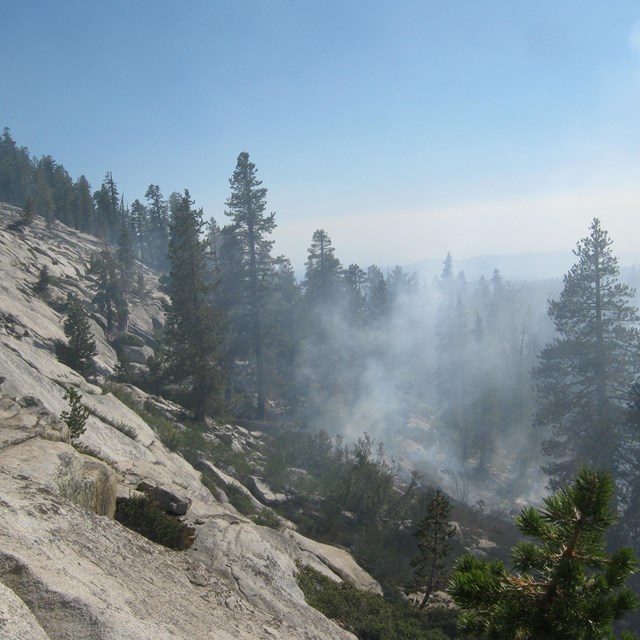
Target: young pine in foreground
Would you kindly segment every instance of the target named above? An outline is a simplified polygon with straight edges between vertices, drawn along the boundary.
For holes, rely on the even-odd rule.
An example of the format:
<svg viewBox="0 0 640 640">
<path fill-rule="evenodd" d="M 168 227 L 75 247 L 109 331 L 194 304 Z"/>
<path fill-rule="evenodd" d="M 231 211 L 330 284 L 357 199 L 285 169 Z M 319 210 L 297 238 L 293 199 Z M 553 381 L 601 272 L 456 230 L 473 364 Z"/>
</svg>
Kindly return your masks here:
<svg viewBox="0 0 640 640">
<path fill-rule="evenodd" d="M 525 508 L 515 522 L 522 533 L 538 540 L 537 544 L 530 542 L 519 543 L 512 551 L 515 573 L 509 572 L 501 562 L 480 560 L 467 554 L 458 559 L 450 591 L 456 602 L 464 611 L 460 619 L 463 630 L 477 637 L 495 640 L 601 640 L 614 638 L 613 623 L 625 613 L 638 607 L 637 597 L 623 585 L 636 568 L 636 557 L 631 549 L 623 547 L 610 556 L 605 549 L 606 532 L 617 520 L 610 506 L 614 485 L 610 475 L 582 468 L 573 485 L 545 499 L 543 509 Z"/>
</svg>

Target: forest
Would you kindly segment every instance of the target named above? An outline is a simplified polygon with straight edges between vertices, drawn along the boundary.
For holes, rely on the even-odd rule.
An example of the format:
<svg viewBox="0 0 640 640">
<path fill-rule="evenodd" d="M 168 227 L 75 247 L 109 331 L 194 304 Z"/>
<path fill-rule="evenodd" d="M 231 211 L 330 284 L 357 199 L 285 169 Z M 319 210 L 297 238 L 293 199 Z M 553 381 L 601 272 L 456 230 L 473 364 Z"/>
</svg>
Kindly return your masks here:
<svg viewBox="0 0 640 640">
<path fill-rule="evenodd" d="M 327 230 L 317 229 L 310 240 L 303 274 L 299 278 L 288 258 L 273 251 L 277 214 L 268 212 L 267 193 L 247 152 L 240 153 L 230 171 L 228 200 L 220 205 L 225 217 L 207 218 L 187 190 L 166 195 L 154 184 L 131 202 L 119 191 L 111 170 L 96 191 L 84 175 L 74 180 L 52 156 L 34 157 L 5 130 L 0 139 L 0 200 L 23 209 L 13 228 L 18 232 L 39 215 L 51 226 L 57 221 L 103 240 L 103 249 L 90 258 L 89 271 L 95 278 L 93 303 L 105 319 L 120 361 L 113 384 L 128 383 L 176 401 L 189 410 L 194 430 L 208 417 L 230 417 L 239 424 L 268 430 L 276 442 L 263 472 L 274 487 L 297 484 L 323 500 L 286 515 L 316 539 L 343 545 L 381 582 L 391 603 L 401 603 L 400 591 L 411 592 L 410 575 L 425 579 L 418 569 L 427 556 L 441 576 L 449 576 L 455 553 L 461 552 L 450 519 L 490 531 L 494 514 L 507 522 L 525 505 L 515 525 L 494 525 L 503 562 L 522 534 L 541 538 L 546 553 L 552 540 L 575 534 L 564 515 L 593 495 L 591 524 L 573 523 L 574 527 L 594 527 L 580 560 L 591 554 L 586 573 L 572 564 L 572 580 L 590 580 L 595 566 L 604 571 L 596 586 L 617 589 L 632 572 L 632 555 L 605 560 L 605 553 L 626 545 L 637 551 L 640 522 L 640 340 L 635 269 L 621 270 L 603 220 L 594 218 L 577 231 L 573 265 L 562 280 L 508 281 L 498 270 L 469 282 L 446 251 L 440 275 L 428 282 L 402 266 L 342 264 Z M 157 335 L 158 347 L 144 368 L 134 367 L 125 354 L 130 299 L 145 296 L 140 264 L 157 270 L 167 299 L 165 327 Z M 520 621 L 537 617 L 523 604 L 518 623 L 494 601 L 494 622 L 477 613 L 461 621 L 472 637 L 605 638 L 613 635 L 572 635 L 578 631 L 551 625 L 517 637 Z M 498 594 L 509 580 L 503 569 L 462 555 L 451 588 L 457 600 L 473 605 L 473 580 L 481 580 Z M 408 630 L 363 630 L 358 637 L 458 637 L 448 614 L 427 626 L 411 612 L 403 618 Z M 89 377 L 93 375 L 90 342 L 73 350 L 71 336 L 78 336 L 82 313 L 69 300 L 69 345 L 57 344 L 58 357 Z M 607 634 L 614 619 L 635 606 L 632 596 L 620 590 L 615 602 L 596 589 L 586 614 L 599 619 Z M 521 571 L 545 574 L 549 564 L 532 547 L 519 547 L 514 556 Z M 326 610 L 338 606 L 319 576 L 304 575 L 306 592 L 326 595 Z M 579 606 L 564 602 L 562 611 L 549 605 L 550 619 L 559 619 Z M 431 534 L 447 538 L 424 550 Z M 175 444 L 188 458 L 190 443 Z M 551 492 L 540 512 L 532 508 Z M 40 273 L 40 286 L 46 287 L 47 273 Z M 303 470 L 306 476 L 295 478 L 292 469 Z"/>
</svg>

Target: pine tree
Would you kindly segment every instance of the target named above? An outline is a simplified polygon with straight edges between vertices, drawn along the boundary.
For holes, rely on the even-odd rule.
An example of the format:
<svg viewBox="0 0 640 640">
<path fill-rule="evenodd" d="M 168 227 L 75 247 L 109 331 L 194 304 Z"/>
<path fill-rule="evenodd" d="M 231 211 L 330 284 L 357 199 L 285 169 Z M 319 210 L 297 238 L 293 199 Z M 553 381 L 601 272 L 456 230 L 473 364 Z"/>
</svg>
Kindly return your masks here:
<svg viewBox="0 0 640 640">
<path fill-rule="evenodd" d="M 159 186 L 151 184 L 144 195 L 147 200 L 148 225 L 147 242 L 149 253 L 149 259 L 152 265 L 158 269 L 163 271 L 168 268 L 169 219 L 168 208 L 167 202 L 163 197 Z"/>
<path fill-rule="evenodd" d="M 396 265 L 388 274 L 387 279 L 387 286 L 392 304 L 397 302 L 403 296 L 415 292 L 417 288 L 417 272 L 410 273 L 405 271 L 400 265 Z"/>
<path fill-rule="evenodd" d="M 371 265 L 367 271 L 366 301 L 369 319 L 375 324 L 386 318 L 390 311 L 391 300 L 386 281 L 380 268 L 375 265 Z"/>
<path fill-rule="evenodd" d="M 94 193 L 95 206 L 97 213 L 97 223 L 99 236 L 104 240 L 112 242 L 117 239 L 120 227 L 120 200 L 119 193 L 111 172 L 109 170 L 106 174 L 100 189 Z"/>
<path fill-rule="evenodd" d="M 614 473 L 614 477 L 620 480 L 619 457 L 624 444 L 622 436 L 625 402 L 637 371 L 637 361 L 640 350 L 637 310 L 629 304 L 635 292 L 618 281 L 619 271 L 617 260 L 611 250 L 611 241 L 597 218 L 590 226 L 590 235 L 578 242 L 575 252 L 577 261 L 564 278 L 564 287 L 559 299 L 549 303 L 549 314 L 554 323 L 558 336 L 541 351 L 539 365 L 534 372 L 537 383 L 538 401 L 537 426 L 550 431 L 549 437 L 543 443 L 543 452 L 556 460 L 549 463 L 545 469 L 550 475 L 553 488 L 565 483 L 579 467 L 586 464 Z"/>
<path fill-rule="evenodd" d="M 132 240 L 132 233 L 128 224 L 123 224 L 121 228 L 118 240 L 117 255 L 119 275 L 125 297 L 131 290 L 135 275 L 135 252 Z"/>
<path fill-rule="evenodd" d="M 49 273 L 47 265 L 43 265 L 39 271 L 37 281 L 33 284 L 33 289 L 35 293 L 41 295 L 46 296 L 49 290 L 49 287 L 51 283 L 51 277 Z"/>
<path fill-rule="evenodd" d="M 55 211 L 55 205 L 49 181 L 46 174 L 42 169 L 39 162 L 40 170 L 37 167 L 34 173 L 33 198 L 35 202 L 36 212 L 44 218 L 48 229 L 51 229 L 53 223 Z"/>
<path fill-rule="evenodd" d="M 621 453 L 622 466 L 624 470 L 625 478 L 622 488 L 624 490 L 621 497 L 622 515 L 621 519 L 625 535 L 624 539 L 633 545 L 635 551 L 640 550 L 640 380 L 632 385 L 627 402 L 624 428 L 625 440 L 625 445 Z"/>
<path fill-rule="evenodd" d="M 288 259 L 283 256 L 275 258 L 270 312 L 269 335 L 268 368 L 270 372 L 268 391 L 289 407 L 296 404 L 298 392 L 296 385 L 295 366 L 300 327 L 300 321 L 299 317 L 301 294 L 300 288 L 296 281 L 292 265 Z"/>
<path fill-rule="evenodd" d="M 410 593 L 420 592 L 424 594 L 419 606 L 422 610 L 427 604 L 432 593 L 446 585 L 448 577 L 446 560 L 451 550 L 451 540 L 456 534 L 456 527 L 449 521 L 450 509 L 450 503 L 444 494 L 437 489 L 435 494 L 428 504 L 427 511 L 423 519 L 419 524 L 415 535 L 418 539 L 418 553 L 411 561 L 411 565 L 414 569 L 414 578 L 405 588 L 405 592 Z"/>
<path fill-rule="evenodd" d="M 325 306 L 332 301 L 336 301 L 340 287 L 342 275 L 342 267 L 337 257 L 331 239 L 326 231 L 321 228 L 313 232 L 311 244 L 308 250 L 308 255 L 306 263 L 305 279 L 303 285 L 305 292 L 305 299 L 307 306 L 316 310 Z"/>
<path fill-rule="evenodd" d="M 29 196 L 26 199 L 22 210 L 17 220 L 9 224 L 7 228 L 12 231 L 22 232 L 27 227 L 33 223 L 36 214 L 35 209 L 35 202 L 33 198 Z"/>
<path fill-rule="evenodd" d="M 5 127 L 0 138 L 0 201 L 4 201 L 17 206 L 22 206 L 29 193 L 32 183 L 33 168 L 27 147 L 18 147 L 12 138 L 9 128 Z"/>
<path fill-rule="evenodd" d="M 126 331 L 128 322 L 128 305 L 122 280 L 119 272 L 118 265 L 109 248 L 105 247 L 98 253 L 91 256 L 90 265 L 88 273 L 97 277 L 91 288 L 96 292 L 92 300 L 99 312 L 103 315 L 107 322 L 107 330 L 111 331 L 116 327 L 118 331 Z"/>
<path fill-rule="evenodd" d="M 230 180 L 231 194 L 225 203 L 228 208 L 225 212 L 232 220 L 228 231 L 235 239 L 236 260 L 239 270 L 237 274 L 239 289 L 237 293 L 236 304 L 247 318 L 248 340 L 255 365 L 255 380 L 257 396 L 256 418 L 264 418 L 266 399 L 265 339 L 264 317 L 272 278 L 274 263 L 271 253 L 273 241 L 269 238 L 276 226 L 274 213 L 265 214 L 267 190 L 257 178 L 255 165 L 249 161 L 249 153 L 243 152 L 238 155 L 236 167 Z"/>
<path fill-rule="evenodd" d="M 443 422 L 451 434 L 458 440 L 460 459 L 463 463 L 467 461 L 471 451 L 471 426 L 469 420 L 469 391 L 471 387 L 469 381 L 469 338 L 468 315 L 464 304 L 460 296 L 453 302 L 454 291 L 449 291 L 444 299 L 440 308 L 437 326 L 437 362 L 436 381 Z M 455 283 L 449 280 L 448 287 L 454 287 Z"/>
<path fill-rule="evenodd" d="M 37 161 L 34 172 L 35 178 L 35 198 L 41 212 L 47 222 L 48 228 L 56 218 L 68 226 L 74 224 L 73 215 L 73 201 L 74 197 L 73 182 L 64 167 L 56 162 L 53 157 L 46 155 Z"/>
<path fill-rule="evenodd" d="M 185 190 L 184 195 L 172 197 L 169 251 L 170 270 L 167 287 L 170 300 L 165 331 L 165 341 L 170 374 L 173 380 L 185 388 L 189 396 L 188 400 L 197 420 L 203 419 L 214 405 L 218 389 L 219 367 L 218 363 L 221 338 L 220 317 L 212 306 L 210 293 L 213 285 L 208 267 L 208 255 L 206 241 L 202 239 L 203 223 L 201 210 L 195 210 L 189 192 Z"/>
<path fill-rule="evenodd" d="M 86 378 L 95 373 L 95 364 L 94 357 L 97 353 L 96 344 L 92 334 L 86 312 L 80 300 L 75 295 L 69 294 L 67 298 L 67 316 L 63 325 L 64 334 L 68 339 L 67 344 L 57 339 L 54 344 L 56 356 L 59 360 L 82 375 Z"/>
<path fill-rule="evenodd" d="M 366 306 L 365 287 L 367 279 L 367 273 L 356 264 L 352 264 L 343 272 L 343 279 L 345 290 L 347 319 L 350 324 L 361 325 L 364 321 L 366 314 Z"/>
<path fill-rule="evenodd" d="M 81 403 L 82 398 L 81 394 L 73 387 L 69 387 L 64 395 L 64 399 L 69 401 L 69 410 L 61 413 L 61 419 L 65 422 L 69 429 L 71 440 L 74 440 L 84 433 L 87 420 L 89 416 L 89 409 Z"/>
<path fill-rule="evenodd" d="M 131 205 L 131 224 L 133 239 L 133 243 L 137 249 L 137 254 L 142 262 L 148 262 L 150 258 L 149 231 L 149 224 L 147 207 L 140 202 L 137 198 Z"/>
<path fill-rule="evenodd" d="M 73 202 L 74 226 L 84 232 L 95 234 L 97 229 L 95 205 L 91 193 L 91 188 L 85 176 L 81 175 L 76 181 L 73 187 Z"/>
<path fill-rule="evenodd" d="M 502 562 L 481 560 L 469 555 L 462 556 L 456 563 L 450 591 L 456 602 L 463 610 L 461 625 L 463 630 L 480 638 L 495 640 L 594 640 L 614 639 L 613 623 L 626 613 L 638 607 L 636 595 L 623 585 L 635 569 L 637 561 L 631 549 L 621 548 L 611 556 L 606 553 L 605 535 L 616 519 L 610 504 L 615 489 L 611 475 L 581 468 L 574 483 L 545 499 L 543 509 L 525 508 L 516 520 L 516 525 L 524 535 L 537 539 L 538 543 L 524 542 L 517 545 L 512 552 L 515 573 L 508 572 Z"/>
</svg>

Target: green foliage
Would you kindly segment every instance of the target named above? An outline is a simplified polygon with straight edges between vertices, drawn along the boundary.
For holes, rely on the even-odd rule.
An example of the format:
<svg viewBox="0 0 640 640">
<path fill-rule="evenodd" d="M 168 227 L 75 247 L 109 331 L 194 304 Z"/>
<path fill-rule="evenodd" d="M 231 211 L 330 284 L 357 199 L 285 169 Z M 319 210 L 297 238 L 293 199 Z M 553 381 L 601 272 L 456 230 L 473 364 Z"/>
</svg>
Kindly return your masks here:
<svg viewBox="0 0 640 640">
<path fill-rule="evenodd" d="M 87 315 L 81 302 L 75 295 L 69 294 L 67 302 L 68 313 L 63 325 L 64 332 L 68 339 L 67 343 L 58 340 L 54 343 L 56 358 L 85 377 L 89 377 L 95 373 L 95 364 L 94 357 L 97 353 L 95 341 L 92 335 Z"/>
<path fill-rule="evenodd" d="M 107 329 L 111 331 L 116 326 L 120 332 L 126 330 L 129 310 L 122 278 L 120 274 L 118 264 L 108 248 L 106 247 L 99 252 L 91 256 L 88 273 L 95 276 L 96 279 L 91 288 L 96 292 L 92 300 L 100 313 L 104 316 L 107 322 Z"/>
<path fill-rule="evenodd" d="M 120 207 L 120 200 L 119 193 L 111 172 L 109 170 L 106 174 L 100 189 L 94 193 L 95 206 L 98 216 L 99 235 L 113 243 L 117 239 L 119 230 L 122 223 Z"/>
<path fill-rule="evenodd" d="M 552 488 L 568 483 L 581 465 L 588 464 L 611 472 L 619 483 L 625 482 L 628 475 L 626 465 L 628 441 L 623 438 L 624 402 L 637 373 L 637 359 L 640 349 L 639 316 L 636 308 L 629 303 L 636 292 L 619 282 L 618 262 L 611 249 L 611 240 L 596 217 L 591 224 L 589 236 L 579 241 L 575 253 L 577 261 L 564 278 L 564 287 L 559 299 L 549 302 L 549 313 L 559 336 L 541 351 L 539 366 L 533 371 L 537 382 L 538 400 L 537 425 L 546 430 L 547 439 L 543 444 L 543 450 L 552 460 L 545 469 L 552 478 Z"/>
<path fill-rule="evenodd" d="M 189 193 L 185 190 L 183 197 L 176 194 L 172 197 L 169 254 L 171 267 L 167 287 L 171 302 L 167 309 L 167 319 L 165 331 L 166 358 L 170 377 L 188 393 L 185 399 L 189 408 L 193 409 L 195 420 L 201 420 L 216 407 L 219 384 L 219 359 L 221 320 L 219 313 L 212 306 L 210 296 L 213 284 L 208 270 L 207 246 L 201 235 L 203 226 L 202 211 L 193 209 Z"/>
<path fill-rule="evenodd" d="M 106 414 L 98 410 L 91 408 L 87 408 L 89 413 L 93 415 L 106 424 L 111 426 L 133 440 L 137 440 L 137 433 L 135 429 L 121 420 L 115 420 Z"/>
<path fill-rule="evenodd" d="M 143 347 L 145 343 L 140 337 L 130 333 L 123 332 L 118 334 L 109 341 L 116 352 L 118 360 L 117 364 L 114 370 L 113 379 L 119 383 L 130 383 L 151 393 L 158 393 L 161 389 L 160 382 L 153 379 L 152 370 L 157 360 L 154 356 L 147 357 L 147 370 L 142 370 L 138 369 L 133 366 L 126 348 L 131 346 L 134 347 Z"/>
<path fill-rule="evenodd" d="M 256 516 L 256 509 L 253 504 L 250 497 L 239 487 L 233 484 L 229 484 L 225 486 L 224 490 L 231 504 L 242 514 L 248 516 Z"/>
<path fill-rule="evenodd" d="M 367 434 L 351 446 L 344 445 L 340 439 L 333 440 L 325 433 L 312 434 L 293 429 L 284 431 L 275 441 L 265 465 L 265 477 L 270 484 L 278 488 L 288 484 L 298 495 L 297 500 L 277 508 L 278 512 L 296 523 L 300 532 L 327 543 L 348 546 L 357 561 L 380 581 L 384 589 L 396 595 L 398 584 L 404 584 L 409 577 L 409 562 L 416 549 L 415 538 L 407 524 L 420 516 L 417 507 L 417 476 L 401 489 L 396 486 L 395 466 L 385 458 L 383 451 Z"/>
<path fill-rule="evenodd" d="M 117 257 L 118 267 L 120 279 L 125 295 L 131 291 L 134 278 L 135 257 L 135 253 L 130 229 L 127 224 L 122 224 L 118 240 Z"/>
<path fill-rule="evenodd" d="M 69 386 L 63 398 L 69 402 L 69 410 L 61 412 L 61 419 L 65 422 L 69 429 L 70 435 L 72 440 L 77 438 L 84 433 L 86 422 L 90 413 L 88 408 L 81 403 L 82 395 L 74 388 Z"/>
<path fill-rule="evenodd" d="M 51 277 L 48 270 L 48 267 L 44 264 L 39 271 L 37 281 L 33 284 L 33 289 L 36 294 L 44 296 L 48 293 L 49 287 L 51 284 Z"/>
<path fill-rule="evenodd" d="M 328 233 L 323 229 L 319 229 L 313 232 L 311 245 L 308 251 L 306 266 L 304 286 L 305 290 L 305 302 L 313 307 L 321 306 L 327 304 L 339 292 L 340 276 L 342 268 L 339 260 L 335 255 L 335 251 Z"/>
<path fill-rule="evenodd" d="M 144 341 L 139 337 L 133 334 L 124 332 L 117 335 L 115 339 L 111 343 L 115 350 L 123 349 L 124 347 L 129 346 L 140 347 L 144 346 Z"/>
<path fill-rule="evenodd" d="M 338 583 L 308 566 L 299 568 L 297 581 L 308 603 L 344 628 L 363 640 L 444 640 L 457 637 L 455 629 L 455 611 L 439 611 L 433 614 L 429 611 L 418 611 L 403 602 L 390 602 L 377 595 L 362 591 L 347 583 Z"/>
<path fill-rule="evenodd" d="M 169 236 L 168 206 L 166 201 L 163 197 L 159 186 L 150 184 L 145 194 L 147 201 L 146 214 L 148 219 L 147 224 L 146 242 L 149 262 L 156 268 L 163 271 L 168 267 L 167 260 Z"/>
<path fill-rule="evenodd" d="M 91 188 L 85 176 L 81 175 L 75 182 L 73 186 L 73 219 L 71 222 L 72 226 L 79 229 L 84 232 L 91 233 L 95 235 L 98 227 L 96 219 L 96 214 L 94 202 L 91 193 Z"/>
<path fill-rule="evenodd" d="M 15 206 L 22 206 L 25 202 L 32 183 L 33 169 L 30 155 L 26 147 L 18 147 L 12 138 L 9 127 L 5 127 L 0 138 L 0 201 L 7 202 Z"/>
<path fill-rule="evenodd" d="M 156 432 L 161 442 L 172 451 L 178 452 L 189 462 L 194 463 L 203 458 L 208 459 L 217 464 L 225 464 L 233 466 L 240 472 L 245 471 L 253 471 L 243 456 L 233 452 L 229 446 L 206 437 L 207 427 L 206 423 L 186 419 L 183 425 L 178 423 L 166 413 L 156 407 L 149 400 L 142 406 L 134 399 L 125 386 L 117 383 L 110 382 L 104 386 L 104 390 L 110 392 L 133 411 Z M 116 422 L 111 425 L 117 428 L 121 426 Z M 250 513 L 254 514 L 253 508 Z"/>
<path fill-rule="evenodd" d="M 233 294 L 226 301 L 229 310 L 235 320 L 233 329 L 235 334 L 229 344 L 228 360 L 237 359 L 248 354 L 255 365 L 253 369 L 254 385 L 256 396 L 256 418 L 263 419 L 265 412 L 266 394 L 265 341 L 265 318 L 268 308 L 269 291 L 273 278 L 274 261 L 271 255 L 273 240 L 268 239 L 276 226 L 274 213 L 265 214 L 267 190 L 257 178 L 255 165 L 249 161 L 249 153 L 243 152 L 238 155 L 236 166 L 230 181 L 231 193 L 225 204 L 228 208 L 225 212 L 232 220 L 232 224 L 225 228 L 227 254 L 226 259 L 231 268 L 225 274 L 233 280 Z"/>
<path fill-rule="evenodd" d="M 137 433 L 135 429 L 121 420 L 113 421 L 111 424 L 115 429 L 134 441 L 138 439 Z"/>
<path fill-rule="evenodd" d="M 36 214 L 35 209 L 35 203 L 33 197 L 27 197 L 22 210 L 17 220 L 8 225 L 8 229 L 12 231 L 22 232 L 27 227 L 33 223 Z"/>
<path fill-rule="evenodd" d="M 631 549 L 621 548 L 609 557 L 605 549 L 605 535 L 616 520 L 610 506 L 614 486 L 608 474 L 581 469 L 574 484 L 545 499 L 543 509 L 525 508 L 515 522 L 522 533 L 537 539 L 538 543 L 522 542 L 513 549 L 512 556 L 515 573 L 508 572 L 502 562 L 479 560 L 467 554 L 458 559 L 450 590 L 457 604 L 466 611 L 461 618 L 463 629 L 484 638 L 498 640 L 517 638 L 523 640 L 596 640 L 613 638 L 613 623 L 625 613 L 638 607 L 637 597 L 623 585 L 636 568 L 636 559 Z"/>
<path fill-rule="evenodd" d="M 278 530 L 282 528 L 282 523 L 280 519 L 276 513 L 270 508 L 266 507 L 267 508 L 262 509 L 259 513 L 252 518 L 255 524 L 261 526 L 265 526 L 273 529 Z"/>
<path fill-rule="evenodd" d="M 36 211 L 45 218 L 46 224 L 48 229 L 52 228 L 53 221 L 56 219 L 65 224 L 72 224 L 73 198 L 73 183 L 69 175 L 62 165 L 58 164 L 49 154 L 40 158 L 35 162 L 31 192 L 35 202 Z"/>
<path fill-rule="evenodd" d="M 450 514 L 450 504 L 446 496 L 438 489 L 428 505 L 426 514 L 419 524 L 415 535 L 418 539 L 418 552 L 411 561 L 415 576 L 405 589 L 406 593 L 423 592 L 424 596 L 418 608 L 422 609 L 427 605 L 430 595 L 437 589 L 444 587 L 447 579 L 447 557 L 451 550 L 451 539 L 456 535 L 456 529 L 449 520 Z"/>
<path fill-rule="evenodd" d="M 115 519 L 122 524 L 152 541 L 175 550 L 184 550 L 192 545 L 192 530 L 175 518 L 166 514 L 152 501 L 146 496 L 132 498 L 118 502 L 115 514 Z"/>
</svg>

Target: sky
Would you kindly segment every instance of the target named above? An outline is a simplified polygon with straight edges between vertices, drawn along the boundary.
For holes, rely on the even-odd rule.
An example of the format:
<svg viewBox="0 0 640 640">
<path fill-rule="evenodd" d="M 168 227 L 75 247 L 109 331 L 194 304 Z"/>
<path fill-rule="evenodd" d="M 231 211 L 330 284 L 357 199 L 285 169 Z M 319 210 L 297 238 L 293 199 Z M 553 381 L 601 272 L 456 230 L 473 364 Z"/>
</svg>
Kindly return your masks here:
<svg viewBox="0 0 640 640">
<path fill-rule="evenodd" d="M 51 154 L 75 178 L 84 173 L 95 190 L 109 170 L 128 203 L 143 196 L 149 184 L 159 184 L 165 195 L 188 188 L 197 205 L 223 225 L 231 175 L 239 152 L 248 151 L 268 192 L 268 211 L 276 211 L 275 251 L 292 259 L 295 269 L 302 269 L 314 229 L 326 229 L 343 264 L 406 265 L 452 253 L 454 258 L 570 250 L 587 232 L 592 217 L 600 217 L 618 252 L 637 251 L 640 237 L 640 2 L 623 0 L 365 0 L 113 0 L 106 2 L 59 0 L 0 0 L 0 127 L 9 126 L 14 139 L 37 156 Z"/>
</svg>

